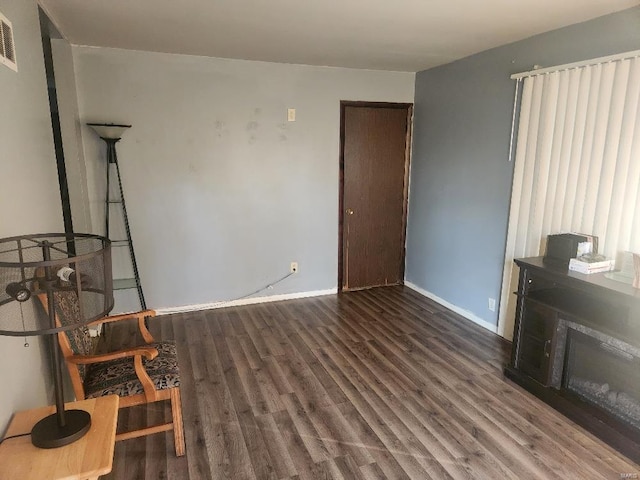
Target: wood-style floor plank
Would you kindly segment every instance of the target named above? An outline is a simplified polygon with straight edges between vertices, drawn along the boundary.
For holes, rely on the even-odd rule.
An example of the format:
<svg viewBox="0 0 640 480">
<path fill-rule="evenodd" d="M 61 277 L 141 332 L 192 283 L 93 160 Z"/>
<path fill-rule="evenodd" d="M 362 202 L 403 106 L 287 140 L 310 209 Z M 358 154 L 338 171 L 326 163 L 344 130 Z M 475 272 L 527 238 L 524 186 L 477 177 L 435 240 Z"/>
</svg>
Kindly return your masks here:
<svg viewBox="0 0 640 480">
<path fill-rule="evenodd" d="M 176 340 L 181 371 L 186 457 L 175 457 L 172 432 L 117 443 L 112 473 L 104 478 L 122 480 L 182 479 L 186 480 L 247 479 L 271 480 L 492 479 L 618 479 L 623 474 L 640 474 L 639 467 L 519 387 L 504 379 L 502 368 L 509 358 L 511 344 L 405 287 L 387 287 L 337 295 L 158 317 L 151 321 L 151 330 L 158 339 Z M 170 405 L 166 403 L 120 412 L 119 425 L 124 428 L 170 418 Z M 109 330 L 106 336 L 112 348 L 123 348 L 139 342 L 134 327 Z"/>
</svg>

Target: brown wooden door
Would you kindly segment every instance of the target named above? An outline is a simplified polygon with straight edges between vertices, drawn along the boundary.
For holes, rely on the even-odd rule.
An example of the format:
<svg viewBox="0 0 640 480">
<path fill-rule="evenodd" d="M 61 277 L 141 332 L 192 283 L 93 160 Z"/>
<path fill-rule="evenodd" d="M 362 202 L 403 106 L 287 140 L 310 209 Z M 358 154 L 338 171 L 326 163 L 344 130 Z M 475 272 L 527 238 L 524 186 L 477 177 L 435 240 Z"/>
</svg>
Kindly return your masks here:
<svg viewBox="0 0 640 480">
<path fill-rule="evenodd" d="M 408 167 L 408 129 L 411 106 L 406 104 L 363 105 L 342 103 L 342 180 L 341 211 L 341 267 L 339 271 L 339 283 L 344 290 L 349 290 L 401 283 L 404 275 L 404 245 L 406 214 L 406 187 Z"/>
</svg>

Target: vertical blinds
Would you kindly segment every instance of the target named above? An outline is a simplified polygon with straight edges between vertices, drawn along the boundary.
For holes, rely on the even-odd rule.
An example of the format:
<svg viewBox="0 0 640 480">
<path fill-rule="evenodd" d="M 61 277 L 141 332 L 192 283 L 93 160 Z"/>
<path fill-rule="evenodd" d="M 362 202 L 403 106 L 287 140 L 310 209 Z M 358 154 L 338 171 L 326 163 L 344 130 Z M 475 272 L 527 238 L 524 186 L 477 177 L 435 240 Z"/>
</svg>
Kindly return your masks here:
<svg viewBox="0 0 640 480">
<path fill-rule="evenodd" d="M 542 255 L 544 251 L 546 236 L 553 233 L 577 232 L 599 236 L 599 252 L 614 259 L 619 251 L 640 251 L 640 104 L 640 58 L 634 57 L 529 76 L 521 80 L 522 96 L 519 120 L 500 312 L 500 333 L 510 339 L 516 303 L 513 293 L 517 286 L 517 269 L 513 262 L 514 258 Z"/>
</svg>

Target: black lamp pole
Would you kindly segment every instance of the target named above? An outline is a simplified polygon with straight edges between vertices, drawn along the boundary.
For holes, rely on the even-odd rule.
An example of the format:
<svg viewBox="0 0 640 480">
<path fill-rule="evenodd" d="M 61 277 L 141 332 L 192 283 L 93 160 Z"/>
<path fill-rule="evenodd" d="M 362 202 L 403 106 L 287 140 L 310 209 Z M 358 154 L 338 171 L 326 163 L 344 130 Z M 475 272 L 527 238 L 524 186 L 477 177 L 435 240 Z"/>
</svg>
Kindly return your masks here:
<svg viewBox="0 0 640 480">
<path fill-rule="evenodd" d="M 58 428 L 64 428 L 66 424 L 64 405 L 64 389 L 62 379 L 60 356 L 60 348 L 54 334 L 49 336 L 51 350 L 56 406 Z M 55 317 L 55 301 L 53 291 L 51 287 L 54 277 L 51 266 L 45 267 L 45 287 L 46 289 L 49 319 L 49 324 L 50 328 L 56 328 Z M 42 245 L 43 258 L 46 262 L 51 260 L 50 249 L 51 243 L 45 240 Z"/>
<path fill-rule="evenodd" d="M 111 138 L 99 137 L 106 142 L 107 147 L 106 180 L 106 201 L 105 224 L 105 235 L 108 236 L 109 232 L 110 206 L 109 208 L 110 200 L 110 179 L 109 170 L 113 163 L 118 170 L 118 178 L 119 176 L 119 168 L 117 160 L 116 147 L 115 145 L 121 138 Z M 123 201 L 123 210 L 125 210 L 124 203 L 124 198 Z"/>
<path fill-rule="evenodd" d="M 33 427 L 31 434 L 33 443 L 36 447 L 45 448 L 54 448 L 66 445 L 79 439 L 87 433 L 91 425 L 91 416 L 87 411 L 77 409 L 65 411 L 64 400 L 64 390 L 62 376 L 61 354 L 56 334 L 49 335 L 52 362 L 51 365 L 54 381 L 56 408 L 56 413 L 41 420 Z M 56 326 L 55 298 L 53 288 L 55 277 L 51 266 L 45 266 L 45 274 L 44 287 L 46 291 L 49 320 L 49 327 L 54 330 Z M 51 262 L 51 243 L 46 240 L 41 242 L 44 262 Z"/>
</svg>

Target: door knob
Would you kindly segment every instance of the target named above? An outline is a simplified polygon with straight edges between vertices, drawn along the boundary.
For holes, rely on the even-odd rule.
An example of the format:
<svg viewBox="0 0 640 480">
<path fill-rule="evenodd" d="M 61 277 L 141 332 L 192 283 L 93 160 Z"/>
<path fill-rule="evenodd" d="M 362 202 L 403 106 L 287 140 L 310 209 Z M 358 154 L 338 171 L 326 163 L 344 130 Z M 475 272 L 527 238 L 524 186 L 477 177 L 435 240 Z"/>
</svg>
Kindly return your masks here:
<svg viewBox="0 0 640 480">
<path fill-rule="evenodd" d="M 348 208 L 344 211 L 349 215 L 353 215 L 354 211 L 352 209 Z"/>
</svg>

